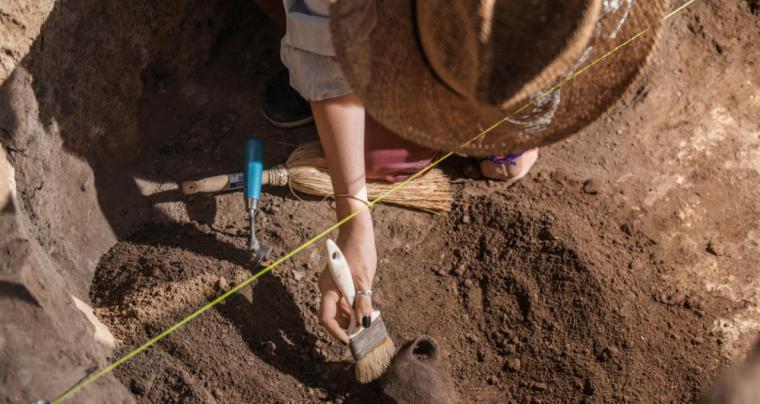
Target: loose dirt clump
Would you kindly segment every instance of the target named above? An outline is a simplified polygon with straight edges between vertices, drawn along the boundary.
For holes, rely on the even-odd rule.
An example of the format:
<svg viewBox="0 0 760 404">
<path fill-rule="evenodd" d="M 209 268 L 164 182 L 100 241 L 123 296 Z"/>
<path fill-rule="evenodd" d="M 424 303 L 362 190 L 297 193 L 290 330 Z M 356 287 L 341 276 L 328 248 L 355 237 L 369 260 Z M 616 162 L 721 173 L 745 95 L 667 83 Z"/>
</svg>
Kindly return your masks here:
<svg viewBox="0 0 760 404">
<path fill-rule="evenodd" d="M 486 337 L 484 342 L 503 362 L 493 383 L 521 398 L 558 399 L 563 402 L 583 400 L 661 402 L 696 399 L 718 362 L 715 340 L 708 331 L 710 324 L 703 311 L 686 309 L 658 302 L 657 291 L 661 268 L 653 252 L 654 241 L 631 229 L 631 224 L 610 222 L 603 209 L 577 193 L 564 193 L 560 200 L 539 200 L 498 203 L 485 198 L 472 201 L 467 213 L 470 223 L 456 227 L 452 245 L 473 247 L 461 250 L 460 262 L 469 267 L 470 276 L 462 281 L 466 291 L 463 302 L 479 320 L 478 329 Z"/>
</svg>

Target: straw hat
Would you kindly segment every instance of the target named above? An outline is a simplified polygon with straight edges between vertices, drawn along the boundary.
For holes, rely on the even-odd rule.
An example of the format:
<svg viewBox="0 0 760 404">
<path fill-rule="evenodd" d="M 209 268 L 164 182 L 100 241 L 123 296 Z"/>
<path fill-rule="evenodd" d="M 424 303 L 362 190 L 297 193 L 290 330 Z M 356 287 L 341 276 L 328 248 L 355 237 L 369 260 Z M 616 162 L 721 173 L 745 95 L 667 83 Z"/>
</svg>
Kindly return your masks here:
<svg viewBox="0 0 760 404">
<path fill-rule="evenodd" d="M 668 0 L 555 0 L 551 1 L 497 0 L 334 0 L 330 10 L 331 30 L 336 57 L 355 92 L 364 101 L 367 111 L 378 121 L 404 138 L 431 148 L 475 156 L 508 154 L 557 141 L 574 133 L 599 117 L 637 80 L 656 42 Z M 647 27 L 653 31 L 549 95 L 538 100 L 537 95 Z M 532 100 L 534 104 L 475 142 L 461 145 Z"/>
</svg>

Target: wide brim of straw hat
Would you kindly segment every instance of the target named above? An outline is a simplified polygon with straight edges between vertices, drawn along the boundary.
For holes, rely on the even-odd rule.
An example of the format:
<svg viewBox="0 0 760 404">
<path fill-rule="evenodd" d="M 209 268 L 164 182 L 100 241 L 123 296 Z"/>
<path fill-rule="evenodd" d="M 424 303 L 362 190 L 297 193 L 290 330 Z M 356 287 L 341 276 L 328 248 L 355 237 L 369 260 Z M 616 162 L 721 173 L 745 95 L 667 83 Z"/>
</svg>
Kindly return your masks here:
<svg viewBox="0 0 760 404">
<path fill-rule="evenodd" d="M 663 25 L 662 18 L 669 4 L 669 0 L 625 0 L 607 2 L 585 52 L 575 65 L 555 82 L 561 82 L 572 74 L 647 28 L 648 32 L 632 43 L 566 83 L 559 89 L 541 98 L 541 93 L 515 100 L 510 105 L 497 107 L 463 97 L 439 80 L 426 62 L 415 31 L 413 2 L 406 0 L 333 0 L 330 11 L 331 29 L 336 58 L 353 90 L 363 101 L 368 113 L 389 129 L 406 139 L 433 149 L 473 156 L 505 155 L 556 142 L 577 132 L 603 115 L 639 79 L 651 56 Z M 485 130 L 509 116 L 511 117 L 483 136 L 471 141 Z"/>
</svg>

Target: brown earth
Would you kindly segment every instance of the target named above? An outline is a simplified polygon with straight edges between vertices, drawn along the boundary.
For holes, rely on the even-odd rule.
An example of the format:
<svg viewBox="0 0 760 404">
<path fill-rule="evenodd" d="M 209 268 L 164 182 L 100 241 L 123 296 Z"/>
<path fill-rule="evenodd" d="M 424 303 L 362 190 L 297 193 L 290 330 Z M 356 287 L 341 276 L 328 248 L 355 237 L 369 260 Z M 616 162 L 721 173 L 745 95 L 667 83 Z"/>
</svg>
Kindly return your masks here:
<svg viewBox="0 0 760 404">
<path fill-rule="evenodd" d="M 394 339 L 401 341 L 425 332 L 437 338 L 445 350 L 444 365 L 452 372 L 462 399 L 469 401 L 500 401 L 510 397 L 518 401 L 639 401 L 650 402 L 693 401 L 721 367 L 717 336 L 709 330 L 715 315 L 705 310 L 717 306 L 709 297 L 662 288 L 659 274 L 667 269 L 655 251 L 655 242 L 628 222 L 616 223 L 599 196 L 585 194 L 581 183 L 563 177 L 539 175 L 506 192 L 488 187 L 489 196 L 463 196 L 452 215 L 439 218 L 382 206 L 375 214 L 382 262 L 375 289 L 382 291 L 380 302 Z M 375 392 L 374 387 L 361 388 L 352 384 L 344 353 L 316 324 L 319 249 L 313 248 L 169 337 L 117 371 L 117 376 L 144 402 L 229 400 L 238 401 L 368 400 Z M 227 288 L 251 275 L 243 231 L 192 223 L 180 230 L 153 226 L 138 232 L 133 239 L 117 244 L 101 261 L 93 283 L 92 297 L 100 315 L 126 347 L 133 347 L 167 327 Z M 287 198 L 274 203 L 264 237 L 271 240 L 301 240 L 287 213 L 309 204 L 318 217 L 299 224 L 307 229 L 328 222 L 331 211 L 319 202 L 300 202 Z"/>
<path fill-rule="evenodd" d="M 730 364 L 739 361 L 760 332 L 760 199 L 756 198 L 760 172 L 760 48 L 760 19 L 756 1 L 697 0 L 688 10 L 669 21 L 648 75 L 609 115 L 567 141 L 545 148 L 533 174 L 512 188 L 480 180 L 458 180 L 456 206 L 449 216 L 434 216 L 383 205 L 374 210 L 380 260 L 376 297 L 396 342 L 426 333 L 438 339 L 459 394 L 466 401 L 692 402 Z M 26 26 L 2 60 L 3 69 L 19 61 L 1 87 L 0 138 L 15 173 L 15 195 L 0 212 L 0 254 L 1 352 L 0 402 L 19 402 L 54 396 L 98 366 L 102 367 L 250 275 L 242 197 L 239 193 L 184 198 L 177 193 L 176 181 L 239 170 L 240 145 L 251 135 L 264 139 L 266 165 L 282 162 L 296 145 L 316 137 L 312 127 L 288 131 L 272 129 L 258 113 L 265 80 L 278 70 L 278 33 L 250 2 L 172 2 L 58 1 L 42 27 Z M 353 385 L 346 355 L 316 323 L 316 274 L 323 264 L 319 246 L 313 246 L 146 351 L 77 396 L 77 401 L 199 402 L 280 401 L 368 401 L 377 397 L 376 387 Z M 274 244 L 274 255 L 282 255 L 333 222 L 330 204 L 309 198 L 301 202 L 282 189 L 265 189 L 261 219 L 262 237 Z M 90 303 L 116 337 L 116 350 L 97 344 L 86 319 L 70 302 L 69 295 Z M 457 159 L 444 168 L 459 179 L 467 162 Z M 29 21 L 42 21 L 38 6 Z M 28 55 L 30 34 L 39 31 Z"/>
</svg>

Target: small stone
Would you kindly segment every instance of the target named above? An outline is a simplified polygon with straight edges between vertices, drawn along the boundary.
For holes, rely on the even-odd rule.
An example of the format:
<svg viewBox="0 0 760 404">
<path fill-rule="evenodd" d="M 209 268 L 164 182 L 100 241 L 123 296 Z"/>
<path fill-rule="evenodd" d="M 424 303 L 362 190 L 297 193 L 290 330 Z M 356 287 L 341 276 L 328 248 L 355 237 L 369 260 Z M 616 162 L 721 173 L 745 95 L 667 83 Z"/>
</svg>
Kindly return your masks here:
<svg viewBox="0 0 760 404">
<path fill-rule="evenodd" d="M 480 347 L 477 350 L 477 358 L 479 362 L 484 362 L 489 359 L 488 358 L 489 356 L 487 351 Z"/>
<path fill-rule="evenodd" d="M 262 208 L 263 211 L 268 214 L 274 214 L 279 213 L 279 207 L 275 206 L 274 204 L 270 202 L 271 203 L 266 203 Z"/>
<path fill-rule="evenodd" d="M 582 188 L 583 192 L 590 195 L 596 195 L 600 192 L 601 186 L 600 182 L 597 180 L 592 178 L 585 181 Z"/>
<path fill-rule="evenodd" d="M 469 215 L 465 214 L 462 218 L 462 222 L 463 224 L 467 224 L 471 223 L 471 217 Z"/>
<path fill-rule="evenodd" d="M 487 383 L 490 385 L 494 385 L 498 383 L 498 377 L 495 375 L 489 375 L 487 379 Z"/>
<path fill-rule="evenodd" d="M 229 284 L 226 278 L 222 276 L 217 281 L 217 286 L 219 290 L 226 290 L 229 288 Z"/>
<path fill-rule="evenodd" d="M 470 333 L 469 332 L 466 336 L 466 338 L 469 342 L 473 343 L 477 341 L 479 339 L 474 334 Z"/>
<path fill-rule="evenodd" d="M 447 274 L 446 273 L 441 267 L 435 267 L 431 268 L 434 273 L 439 276 L 443 276 Z"/>
<path fill-rule="evenodd" d="M 700 345 L 704 343 L 704 339 L 701 337 L 693 337 L 691 341 L 693 345 Z"/>
<path fill-rule="evenodd" d="M 716 256 L 721 256 L 725 255 L 725 246 L 720 242 L 716 240 L 710 240 L 707 245 L 706 250 L 709 253 Z"/>
<path fill-rule="evenodd" d="M 218 400 L 222 400 L 223 396 L 223 391 L 218 388 L 217 388 L 212 391 L 212 393 L 213 397 Z"/>
<path fill-rule="evenodd" d="M 454 273 L 459 277 L 463 276 L 466 271 L 466 267 L 467 268 L 464 264 L 460 264 L 454 269 Z"/>
<path fill-rule="evenodd" d="M 519 371 L 521 368 L 521 363 L 520 359 L 514 358 L 508 360 L 506 364 L 506 368 L 510 371 L 515 372 Z"/>
<path fill-rule="evenodd" d="M 544 391 L 548 389 L 548 385 L 546 383 L 540 382 L 534 382 L 531 384 L 531 388 L 534 390 L 539 391 Z"/>
<path fill-rule="evenodd" d="M 305 274 L 305 272 L 297 270 L 293 270 L 292 272 L 292 276 L 295 281 L 299 281 L 304 278 Z"/>
<path fill-rule="evenodd" d="M 195 379 L 192 375 L 186 374 L 182 374 L 182 377 L 181 375 L 182 380 L 187 386 L 191 386 L 195 384 Z"/>
<path fill-rule="evenodd" d="M 641 270 L 642 268 L 641 264 L 635 260 L 631 260 L 628 265 L 628 269 L 632 271 L 637 272 Z"/>
<path fill-rule="evenodd" d="M 270 341 L 264 341 L 262 344 L 262 352 L 266 355 L 273 355 L 276 351 L 276 346 L 274 342 Z"/>
<path fill-rule="evenodd" d="M 513 344 L 506 344 L 504 347 L 504 351 L 509 354 L 512 354 L 516 352 L 516 346 Z"/>
</svg>

